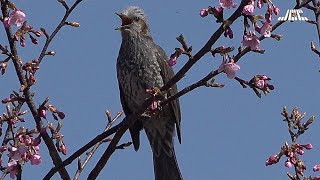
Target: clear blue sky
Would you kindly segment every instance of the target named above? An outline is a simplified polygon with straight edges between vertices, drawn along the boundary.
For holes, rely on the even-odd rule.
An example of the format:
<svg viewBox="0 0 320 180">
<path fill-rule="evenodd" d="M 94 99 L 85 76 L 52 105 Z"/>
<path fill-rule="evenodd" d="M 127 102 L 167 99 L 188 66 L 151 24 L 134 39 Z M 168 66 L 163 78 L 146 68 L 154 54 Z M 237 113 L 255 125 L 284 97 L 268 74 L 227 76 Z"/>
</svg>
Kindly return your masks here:
<svg viewBox="0 0 320 180">
<path fill-rule="evenodd" d="M 261 47 L 267 50 L 264 55 L 251 53 L 242 58 L 239 63 L 241 70 L 236 74 L 241 78 L 249 80 L 254 74 L 265 74 L 272 78 L 271 84 L 275 85 L 275 91 L 259 100 L 251 89 L 244 89 L 234 80 L 228 79 L 225 74 L 218 75 L 217 82 L 227 85 L 223 89 L 201 88 L 186 95 L 181 98 L 182 118 L 182 144 L 176 143 L 176 153 L 181 170 L 186 180 L 193 179 L 257 179 L 261 180 L 276 179 L 286 179 L 286 171 L 293 172 L 293 169 L 285 169 L 284 160 L 270 167 L 265 167 L 265 161 L 269 155 L 276 153 L 285 142 L 290 140 L 285 123 L 282 122 L 280 113 L 284 105 L 290 108 L 297 106 L 309 116 L 314 115 L 319 116 L 319 112 L 320 72 L 319 74 L 320 62 L 315 54 L 310 51 L 310 41 L 314 40 L 318 46 L 315 26 L 302 22 L 289 22 L 277 29 L 276 33 L 285 35 L 280 42 L 270 39 L 263 40 Z M 199 17 L 199 10 L 210 5 L 217 6 L 219 2 L 206 0 L 200 1 L 169 1 L 125 0 L 113 1 L 92 0 L 82 2 L 68 20 L 80 22 L 81 28 L 64 27 L 53 42 L 49 49 L 57 52 L 56 56 L 46 58 L 41 65 L 41 69 L 37 72 L 38 82 L 32 89 L 36 92 L 36 103 L 40 104 L 46 97 L 50 96 L 50 102 L 66 113 L 62 132 L 64 133 L 69 155 L 102 131 L 107 122 L 103 111 L 108 109 L 114 114 L 121 109 L 116 78 L 115 65 L 121 41 L 120 33 L 114 29 L 120 24 L 119 18 L 114 14 L 130 4 L 142 7 L 148 16 L 154 40 L 170 55 L 179 44 L 174 38 L 182 33 L 196 53 L 219 26 L 211 17 L 203 18 Z M 153 179 L 152 154 L 144 133 L 142 135 L 140 151 L 134 152 L 133 147 L 116 151 L 98 179 Z M 51 33 L 65 10 L 55 1 L 41 1 L 15 0 L 16 5 L 26 13 L 28 23 L 37 28 L 44 27 Z M 196 81 L 221 64 L 221 57 L 214 58 L 209 54 L 197 63 L 191 70 L 178 84 L 180 89 Z M 310 170 L 313 165 L 320 162 L 319 155 L 319 124 L 317 120 L 303 137 L 300 143 L 313 143 L 316 148 L 305 153 L 304 158 L 308 167 L 306 173 L 316 175 Z M 41 179 L 51 167 L 51 160 L 46 156 L 47 150 L 43 143 L 41 153 L 45 161 L 39 166 L 25 165 L 23 175 L 24 179 Z M 6 97 L 11 91 L 20 88 L 11 63 L 7 75 L 0 77 L 1 91 L 1 98 Z M 214 46 L 234 46 L 238 48 L 242 39 L 242 23 L 239 19 L 232 27 L 235 33 L 233 41 L 223 37 Z M 19 47 L 19 52 L 24 61 L 31 60 L 39 55 L 44 40 L 42 37 L 38 46 L 32 45 L 29 40 L 26 48 Z M 86 168 L 81 179 L 85 179 L 107 146 L 104 143 Z M 280 15 L 284 16 L 286 11 L 294 6 L 295 1 L 274 1 L 281 9 Z M 187 59 L 183 56 L 174 68 L 176 72 Z M 76 162 L 68 167 L 69 172 L 72 177 L 76 169 Z M 0 43 L 5 44 L 4 30 L 0 30 Z M 25 126 L 34 127 L 33 119 L 29 117 Z M 127 133 L 120 142 L 131 141 Z M 312 14 L 305 12 L 304 16 L 314 19 Z M 232 13 L 232 10 L 227 10 L 225 17 Z M 0 106 L 0 111 L 4 112 L 4 106 Z M 59 179 L 58 175 L 53 179 Z M 69 4 L 74 1 L 68 0 Z"/>
</svg>

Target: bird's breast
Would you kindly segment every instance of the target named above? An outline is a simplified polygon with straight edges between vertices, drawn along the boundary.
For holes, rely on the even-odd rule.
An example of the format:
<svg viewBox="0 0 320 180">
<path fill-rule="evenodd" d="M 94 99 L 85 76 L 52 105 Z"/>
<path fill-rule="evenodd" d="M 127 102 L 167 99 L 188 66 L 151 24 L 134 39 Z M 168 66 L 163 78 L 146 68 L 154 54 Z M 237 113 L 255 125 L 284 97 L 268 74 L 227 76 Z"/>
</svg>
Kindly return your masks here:
<svg viewBox="0 0 320 180">
<path fill-rule="evenodd" d="M 161 69 L 156 58 L 157 58 L 151 46 L 145 42 L 141 41 L 136 41 L 122 42 L 122 44 L 119 52 L 119 56 L 117 62 L 117 71 L 118 79 L 124 95 L 128 102 L 128 105 L 131 110 L 134 111 L 147 99 L 151 95 L 146 93 L 146 89 L 151 89 L 155 87 L 159 88 L 163 86 L 163 80 L 161 76 Z"/>
</svg>

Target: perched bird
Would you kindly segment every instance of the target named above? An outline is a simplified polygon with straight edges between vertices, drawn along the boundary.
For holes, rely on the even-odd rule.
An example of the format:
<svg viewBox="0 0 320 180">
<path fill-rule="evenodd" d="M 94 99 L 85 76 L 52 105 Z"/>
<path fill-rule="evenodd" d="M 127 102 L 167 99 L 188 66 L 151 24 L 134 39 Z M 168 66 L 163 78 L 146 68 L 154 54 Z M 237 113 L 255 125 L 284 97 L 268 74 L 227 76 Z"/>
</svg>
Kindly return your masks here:
<svg viewBox="0 0 320 180">
<path fill-rule="evenodd" d="M 117 28 L 121 33 L 122 41 L 117 61 L 117 75 L 119 86 L 121 103 L 125 114 L 127 116 L 138 111 L 146 99 L 152 96 L 145 91 L 149 89 L 160 88 L 173 77 L 174 73 L 172 69 L 166 62 L 167 57 L 163 49 L 154 42 L 151 36 L 148 22 L 143 10 L 138 7 L 131 6 L 116 14 L 121 18 L 122 25 Z M 178 136 L 179 142 L 181 142 L 180 124 L 181 120 L 179 100 L 177 99 L 162 107 L 158 115 L 150 116 L 143 116 L 129 129 L 135 150 L 139 149 L 140 140 L 139 138 L 141 129 L 145 129 L 146 134 L 150 143 L 153 152 L 154 172 L 156 180 L 181 180 L 182 176 L 178 166 L 174 150 L 173 139 L 175 128 Z M 174 95 L 177 91 L 176 85 L 165 92 L 166 96 Z"/>
</svg>

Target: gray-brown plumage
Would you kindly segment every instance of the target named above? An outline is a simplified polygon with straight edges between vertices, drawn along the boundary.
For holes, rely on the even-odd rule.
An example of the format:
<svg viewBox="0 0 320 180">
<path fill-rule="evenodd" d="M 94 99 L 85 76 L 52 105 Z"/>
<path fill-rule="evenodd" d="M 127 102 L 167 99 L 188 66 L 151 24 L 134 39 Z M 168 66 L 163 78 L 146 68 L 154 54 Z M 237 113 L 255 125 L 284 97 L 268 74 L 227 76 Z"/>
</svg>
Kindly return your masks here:
<svg viewBox="0 0 320 180">
<path fill-rule="evenodd" d="M 166 64 L 167 56 L 161 47 L 154 43 L 150 33 L 147 20 L 143 10 L 137 7 L 132 6 L 127 8 L 122 12 L 118 14 L 122 21 L 122 25 L 116 29 L 121 30 L 122 42 L 117 61 L 117 75 L 119 86 L 121 103 L 125 114 L 129 115 L 137 111 L 144 101 L 152 95 L 146 93 L 146 89 L 161 88 L 174 74 L 172 68 Z M 176 159 L 173 142 L 173 138 L 175 126 L 180 144 L 181 143 L 180 124 L 181 120 L 179 100 L 178 99 L 161 108 L 159 116 L 142 117 L 129 129 L 131 135 L 135 150 L 138 150 L 140 142 L 139 138 L 140 132 L 144 127 L 153 152 L 154 170 L 156 180 L 180 180 L 182 177 Z M 174 95 L 177 91 L 177 87 L 174 86 L 166 92 L 167 96 Z"/>
</svg>

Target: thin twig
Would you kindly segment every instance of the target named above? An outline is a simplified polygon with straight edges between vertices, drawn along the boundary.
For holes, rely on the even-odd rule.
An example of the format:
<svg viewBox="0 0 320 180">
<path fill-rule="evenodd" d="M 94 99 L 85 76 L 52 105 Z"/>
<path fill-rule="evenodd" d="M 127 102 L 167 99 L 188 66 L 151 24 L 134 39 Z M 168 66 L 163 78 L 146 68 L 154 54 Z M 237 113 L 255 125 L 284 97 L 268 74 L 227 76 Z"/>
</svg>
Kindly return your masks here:
<svg viewBox="0 0 320 180">
<path fill-rule="evenodd" d="M 78 168 L 74 177 L 74 180 L 80 179 L 79 178 L 81 173 L 89 161 L 93 156 L 96 151 L 102 143 L 102 141 L 99 142 L 92 148 L 90 152 L 87 153 L 87 156 L 79 168 Z M 105 132 L 111 128 L 112 126 L 116 121 L 117 120 L 122 116 L 123 112 L 116 113 L 118 114 L 112 119 L 111 120 L 108 114 L 108 112 L 106 112 L 108 119 L 108 123 L 104 131 Z"/>
<path fill-rule="evenodd" d="M 74 3 L 70 8 L 66 9 L 66 11 L 64 17 L 63 17 L 58 25 L 52 33 L 46 40 L 45 44 L 40 54 L 38 59 L 39 63 L 42 61 L 47 52 L 47 50 L 51 42 L 54 38 L 56 35 L 65 24 L 67 19 L 71 13 L 77 6 L 82 0 L 78 0 L 74 2 Z"/>
</svg>

